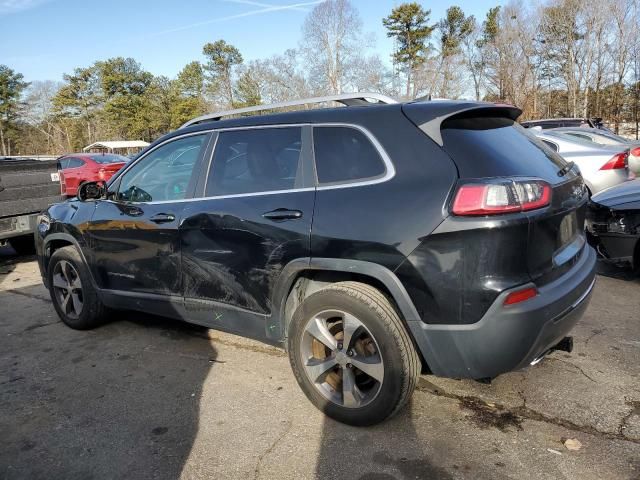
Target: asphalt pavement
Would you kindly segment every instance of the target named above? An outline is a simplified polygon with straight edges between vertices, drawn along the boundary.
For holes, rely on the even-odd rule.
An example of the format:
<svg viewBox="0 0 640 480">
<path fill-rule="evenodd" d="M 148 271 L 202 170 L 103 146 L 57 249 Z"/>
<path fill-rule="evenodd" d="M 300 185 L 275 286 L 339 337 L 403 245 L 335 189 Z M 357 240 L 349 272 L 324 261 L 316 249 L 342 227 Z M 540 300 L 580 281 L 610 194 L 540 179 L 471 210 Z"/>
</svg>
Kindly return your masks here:
<svg viewBox="0 0 640 480">
<path fill-rule="evenodd" d="M 74 331 L 62 325 L 55 313 L 46 290 L 41 284 L 34 257 L 15 257 L 9 248 L 0 249 L 0 479 L 370 479 L 640 479 L 640 279 L 602 267 L 608 276 L 599 275 L 589 310 L 574 331 L 575 345 L 573 353 L 556 352 L 534 367 L 501 376 L 489 384 L 424 376 L 410 406 L 395 418 L 372 428 L 347 427 L 331 420 L 311 406 L 295 383 L 285 354 L 280 350 L 235 336 L 139 313 L 117 313 L 109 324 L 89 332 Z M 577 440 L 577 450 L 567 449 L 566 439 Z"/>
</svg>

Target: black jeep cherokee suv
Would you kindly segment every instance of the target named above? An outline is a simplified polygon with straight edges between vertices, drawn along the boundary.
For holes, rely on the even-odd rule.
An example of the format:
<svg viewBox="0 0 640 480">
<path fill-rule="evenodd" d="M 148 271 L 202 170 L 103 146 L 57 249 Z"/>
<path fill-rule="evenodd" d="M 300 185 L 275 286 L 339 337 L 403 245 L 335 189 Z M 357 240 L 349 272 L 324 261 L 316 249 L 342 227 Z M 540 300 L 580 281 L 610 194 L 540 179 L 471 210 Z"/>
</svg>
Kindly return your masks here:
<svg viewBox="0 0 640 480">
<path fill-rule="evenodd" d="M 355 425 L 374 424 L 392 415 L 406 405 L 421 371 L 454 378 L 488 379 L 538 361 L 564 338 L 585 311 L 594 282 L 595 253 L 585 242 L 583 227 L 587 197 L 581 175 L 516 123 L 520 110 L 511 106 L 469 102 L 438 101 L 319 109 L 228 119 L 211 116 L 164 136 L 105 185 L 85 184 L 77 199 L 51 206 L 39 219 L 37 246 L 40 268 L 59 317 L 72 328 L 88 330 L 108 318 L 111 309 L 130 309 L 165 315 L 286 347 L 296 379 L 311 402 L 336 420 Z"/>
</svg>

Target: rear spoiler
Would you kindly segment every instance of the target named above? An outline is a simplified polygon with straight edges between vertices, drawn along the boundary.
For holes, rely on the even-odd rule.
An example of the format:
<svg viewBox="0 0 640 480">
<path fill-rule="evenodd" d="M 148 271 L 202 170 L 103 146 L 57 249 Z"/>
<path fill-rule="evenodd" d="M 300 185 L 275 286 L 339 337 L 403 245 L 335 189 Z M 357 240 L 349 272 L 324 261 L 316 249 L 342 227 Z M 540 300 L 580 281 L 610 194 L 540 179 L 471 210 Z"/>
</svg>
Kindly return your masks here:
<svg viewBox="0 0 640 480">
<path fill-rule="evenodd" d="M 443 122 L 448 119 L 461 115 L 471 113 L 478 116 L 497 116 L 509 118 L 515 121 L 521 114 L 522 110 L 514 106 L 505 104 L 497 104 L 485 102 L 464 102 L 449 101 L 445 102 L 416 102 L 403 104 L 402 108 L 403 112 L 412 122 L 442 148 L 443 142 L 440 130 Z"/>
</svg>

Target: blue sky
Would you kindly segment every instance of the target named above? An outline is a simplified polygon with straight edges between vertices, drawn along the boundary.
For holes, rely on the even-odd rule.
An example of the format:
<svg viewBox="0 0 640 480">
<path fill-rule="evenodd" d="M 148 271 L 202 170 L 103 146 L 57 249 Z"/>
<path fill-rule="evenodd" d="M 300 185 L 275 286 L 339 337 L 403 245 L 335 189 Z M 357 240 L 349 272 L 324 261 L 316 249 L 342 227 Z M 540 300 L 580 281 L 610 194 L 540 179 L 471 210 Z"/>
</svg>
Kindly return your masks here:
<svg viewBox="0 0 640 480">
<path fill-rule="evenodd" d="M 238 47 L 246 60 L 267 57 L 297 46 L 300 39 L 303 20 L 318 0 L 121 0 L 0 0 L 0 62 L 24 74 L 26 80 L 62 80 L 62 74 L 72 72 L 74 67 L 91 65 L 94 61 L 116 56 L 134 57 L 151 73 L 173 77 L 188 61 L 201 60 L 202 44 L 221 38 Z M 393 0 L 351 0 L 360 12 L 365 32 L 371 32 L 375 39 L 374 50 L 387 60 L 391 49 L 391 42 L 386 36 L 380 20 L 401 2 Z M 458 4 L 468 14 L 473 14 L 481 21 L 489 8 L 501 2 L 497 0 L 474 0 L 458 1 L 437 0 L 419 3 L 432 11 L 431 20 L 434 24 L 450 5 Z"/>
</svg>

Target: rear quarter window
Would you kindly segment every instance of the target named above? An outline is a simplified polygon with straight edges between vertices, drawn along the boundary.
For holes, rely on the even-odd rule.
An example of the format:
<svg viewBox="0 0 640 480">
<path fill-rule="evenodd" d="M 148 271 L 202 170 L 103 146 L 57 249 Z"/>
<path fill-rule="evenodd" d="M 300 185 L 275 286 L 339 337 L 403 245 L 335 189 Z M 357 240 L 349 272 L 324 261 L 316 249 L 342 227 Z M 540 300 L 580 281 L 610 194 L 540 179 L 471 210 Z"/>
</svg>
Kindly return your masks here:
<svg viewBox="0 0 640 480">
<path fill-rule="evenodd" d="M 478 178 L 498 176 L 525 176 L 538 177 L 554 183 L 558 182 L 558 170 L 567 164 L 562 157 L 546 148 L 540 140 L 513 120 L 501 117 L 467 117 L 463 116 L 449 119 L 443 122 L 441 129 L 444 148 L 457 165 L 462 178 Z"/>
<path fill-rule="evenodd" d="M 378 178 L 384 176 L 386 172 L 385 164 L 380 153 L 367 136 L 361 131 L 355 128 L 338 126 L 318 126 L 313 128 L 315 162 L 318 180 L 319 184 L 331 184 L 361 181 Z"/>
</svg>

